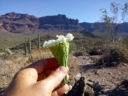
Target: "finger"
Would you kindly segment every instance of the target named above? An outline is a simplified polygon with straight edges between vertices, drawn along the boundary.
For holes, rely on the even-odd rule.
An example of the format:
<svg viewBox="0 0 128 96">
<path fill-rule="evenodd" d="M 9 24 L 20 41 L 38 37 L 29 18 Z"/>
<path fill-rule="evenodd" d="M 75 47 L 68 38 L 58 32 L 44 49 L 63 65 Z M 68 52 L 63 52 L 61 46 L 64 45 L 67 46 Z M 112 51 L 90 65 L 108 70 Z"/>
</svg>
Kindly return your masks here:
<svg viewBox="0 0 128 96">
<path fill-rule="evenodd" d="M 42 71 L 43 73 L 43 70 L 45 70 L 49 68 L 57 67 L 58 65 L 57 60 L 54 58 L 49 58 L 51 59 L 41 60 L 36 62 L 28 66 L 27 68 L 33 68 L 37 70 L 37 71 L 39 75 Z"/>
<path fill-rule="evenodd" d="M 33 68 L 28 68 L 24 69 L 17 73 L 16 77 L 16 81 L 26 84 L 31 84 L 36 83 L 38 78 L 38 74 L 36 70 Z"/>
<path fill-rule="evenodd" d="M 57 71 L 55 71 L 45 79 L 42 81 L 44 85 L 44 81 L 45 82 L 47 83 L 47 87 L 50 88 L 48 89 L 52 91 L 53 90 L 59 85 L 64 78 L 68 71 L 68 68 L 64 67 L 59 67 L 59 68 L 55 70 Z"/>
<path fill-rule="evenodd" d="M 56 59 L 54 58 L 50 58 L 52 59 L 47 59 L 45 63 L 44 70 L 52 69 L 56 69 L 58 67 L 58 63 Z"/>
<path fill-rule="evenodd" d="M 51 70 L 47 70 L 47 71 L 39 74 L 38 77 L 38 81 L 39 81 L 46 78 L 47 77 L 57 69 L 58 68 Z M 69 79 L 69 75 L 67 73 L 66 78 L 67 82 Z"/>
<path fill-rule="evenodd" d="M 61 96 L 69 90 L 69 88 L 67 84 L 65 84 L 65 85 L 53 91 L 52 96 Z"/>
<path fill-rule="evenodd" d="M 40 73 L 43 71 L 43 68 L 46 61 L 44 60 L 40 60 L 28 66 L 27 68 L 32 68 L 36 69 L 37 72 Z"/>
<path fill-rule="evenodd" d="M 43 72 L 38 75 L 38 81 L 39 81 L 46 78 L 47 77 L 57 69 L 58 68 L 52 69 L 54 68 L 50 69 L 47 69 L 47 70 Z"/>
</svg>

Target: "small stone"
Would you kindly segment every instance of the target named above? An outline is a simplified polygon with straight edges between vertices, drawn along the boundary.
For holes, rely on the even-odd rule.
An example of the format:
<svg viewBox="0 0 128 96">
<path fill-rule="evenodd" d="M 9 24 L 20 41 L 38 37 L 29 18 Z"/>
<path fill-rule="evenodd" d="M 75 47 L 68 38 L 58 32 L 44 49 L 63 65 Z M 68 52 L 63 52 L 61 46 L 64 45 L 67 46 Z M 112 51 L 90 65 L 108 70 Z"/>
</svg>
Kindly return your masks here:
<svg viewBox="0 0 128 96">
<path fill-rule="evenodd" d="M 112 72 L 110 72 L 107 74 L 112 75 Z"/>
<path fill-rule="evenodd" d="M 124 63 L 122 64 L 125 66 L 127 66 L 128 64 Z"/>
</svg>

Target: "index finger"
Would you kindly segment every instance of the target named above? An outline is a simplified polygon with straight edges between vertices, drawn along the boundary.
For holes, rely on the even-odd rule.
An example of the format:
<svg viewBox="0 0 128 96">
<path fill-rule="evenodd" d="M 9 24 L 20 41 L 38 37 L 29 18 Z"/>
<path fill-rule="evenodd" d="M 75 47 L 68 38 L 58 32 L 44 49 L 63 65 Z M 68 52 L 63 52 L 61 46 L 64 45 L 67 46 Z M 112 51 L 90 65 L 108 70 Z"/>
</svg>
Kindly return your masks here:
<svg viewBox="0 0 128 96">
<path fill-rule="evenodd" d="M 51 59 L 40 60 L 28 66 L 27 68 L 32 68 L 36 69 L 36 70 L 38 73 L 39 74 L 43 72 L 43 71 L 48 69 L 57 68 L 58 67 L 58 63 L 56 59 L 54 58 L 49 58 Z"/>
</svg>

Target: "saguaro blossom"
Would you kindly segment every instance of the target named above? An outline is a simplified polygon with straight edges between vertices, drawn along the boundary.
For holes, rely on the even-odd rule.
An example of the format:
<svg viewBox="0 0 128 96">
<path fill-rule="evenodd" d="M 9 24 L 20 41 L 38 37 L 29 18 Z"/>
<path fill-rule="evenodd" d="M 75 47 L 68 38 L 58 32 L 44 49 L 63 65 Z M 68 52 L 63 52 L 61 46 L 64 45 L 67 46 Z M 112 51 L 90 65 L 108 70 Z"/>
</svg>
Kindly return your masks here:
<svg viewBox="0 0 128 96">
<path fill-rule="evenodd" d="M 73 40 L 74 38 L 74 36 L 70 33 L 69 32 L 66 36 L 62 35 L 58 35 L 56 36 L 57 38 L 58 39 L 54 40 L 45 41 L 43 45 L 44 48 L 49 48 L 56 59 L 57 59 L 59 66 L 63 66 L 67 67 L 68 56 L 69 50 L 69 42 Z"/>
</svg>

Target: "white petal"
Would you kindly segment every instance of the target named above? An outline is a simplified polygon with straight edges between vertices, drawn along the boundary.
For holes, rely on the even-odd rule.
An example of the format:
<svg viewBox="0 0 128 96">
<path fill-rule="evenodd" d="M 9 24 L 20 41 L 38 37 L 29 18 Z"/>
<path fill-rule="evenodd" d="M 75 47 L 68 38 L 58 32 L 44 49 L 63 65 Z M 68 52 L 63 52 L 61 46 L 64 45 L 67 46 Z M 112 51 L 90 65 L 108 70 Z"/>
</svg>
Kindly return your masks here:
<svg viewBox="0 0 128 96">
<path fill-rule="evenodd" d="M 47 48 L 53 46 L 54 46 L 60 43 L 65 43 L 65 42 L 73 40 L 74 36 L 70 33 L 69 32 L 66 36 L 60 35 L 55 36 L 58 38 L 56 40 L 52 40 L 46 41 L 44 42 L 43 47 Z"/>
<path fill-rule="evenodd" d="M 69 33 L 64 37 L 66 37 L 68 41 L 72 41 L 74 38 L 74 36 L 70 33 Z"/>
</svg>

